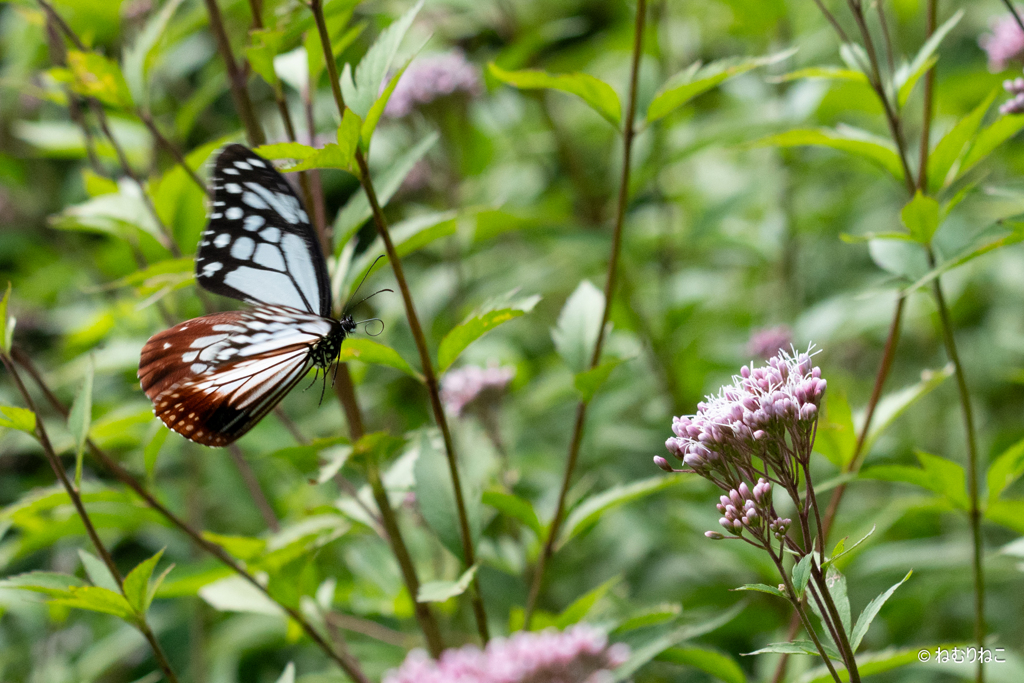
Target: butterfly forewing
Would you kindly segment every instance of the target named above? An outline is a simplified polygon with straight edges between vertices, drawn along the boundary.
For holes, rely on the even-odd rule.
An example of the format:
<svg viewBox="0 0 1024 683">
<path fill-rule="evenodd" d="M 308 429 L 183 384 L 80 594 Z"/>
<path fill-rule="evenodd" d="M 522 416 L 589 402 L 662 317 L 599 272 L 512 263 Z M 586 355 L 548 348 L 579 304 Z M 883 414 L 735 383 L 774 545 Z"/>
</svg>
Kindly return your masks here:
<svg viewBox="0 0 1024 683">
<path fill-rule="evenodd" d="M 262 306 L 250 311 L 212 314 L 187 321 L 153 336 L 143 348 L 138 375 L 144 391 L 153 403 L 156 415 L 170 428 L 192 440 L 209 446 L 224 446 L 242 436 L 276 405 L 305 374 L 313 363 L 311 352 L 315 345 L 336 332 L 337 322 L 287 307 Z"/>
<path fill-rule="evenodd" d="M 308 216 L 288 182 L 268 162 L 241 145 L 228 145 L 218 157 L 213 172 L 214 197 L 209 224 L 202 235 L 196 262 L 197 281 L 205 288 L 215 293 L 258 304 L 278 304 L 326 317 L 330 315 L 331 301 L 326 263 Z"/>
</svg>

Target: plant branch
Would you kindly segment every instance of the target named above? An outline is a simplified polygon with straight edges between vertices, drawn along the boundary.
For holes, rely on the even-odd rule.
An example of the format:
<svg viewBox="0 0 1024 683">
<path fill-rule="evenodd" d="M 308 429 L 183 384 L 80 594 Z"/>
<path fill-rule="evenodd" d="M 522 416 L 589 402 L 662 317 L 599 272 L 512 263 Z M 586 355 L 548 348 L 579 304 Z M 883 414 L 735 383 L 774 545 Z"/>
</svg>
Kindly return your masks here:
<svg viewBox="0 0 1024 683">
<path fill-rule="evenodd" d="M 263 130 L 255 113 L 253 105 L 247 91 L 245 71 L 241 69 L 235 59 L 224 25 L 222 16 L 216 0 L 204 0 L 209 18 L 210 25 L 218 50 L 226 68 L 231 95 L 237 111 L 245 129 L 250 146 L 254 147 L 264 144 L 266 139 Z"/>
<path fill-rule="evenodd" d="M 427 345 L 426 338 L 419 320 L 401 262 L 390 235 L 387 223 L 375 192 L 366 158 L 361 148 L 356 146 L 355 158 L 359 172 L 359 178 L 370 205 L 375 226 L 382 240 L 404 303 L 407 319 L 419 353 L 428 395 L 435 420 L 442 434 L 451 478 L 453 485 L 465 565 L 469 567 L 476 563 L 472 539 L 453 441 L 440 398 L 438 382 Z M 322 0 L 311 0 L 310 8 L 314 15 L 321 41 L 332 89 L 339 115 L 343 115 L 345 107 L 335 62 L 323 12 Z M 489 630 L 477 574 L 474 578 L 469 594 L 479 634 L 485 645 L 489 638 Z"/>
<path fill-rule="evenodd" d="M 261 487 L 260 483 L 254 471 L 243 455 L 241 449 L 237 444 L 233 443 L 229 445 L 227 449 L 242 477 L 245 485 L 257 508 L 270 530 L 275 533 L 280 531 L 280 524 L 274 511 Z"/>
<path fill-rule="evenodd" d="M 599 364 L 617 281 L 618 268 L 626 209 L 628 202 L 633 139 L 634 139 L 638 78 L 646 10 L 646 0 L 638 0 L 637 4 L 627 110 L 623 134 L 623 162 L 619 186 L 616 212 L 604 294 L 604 307 L 598 334 L 588 368 L 593 369 Z M 581 400 L 578 404 L 561 487 L 555 512 L 537 563 L 525 609 L 524 628 L 529 630 L 536 605 L 542 586 L 547 562 L 553 553 L 565 512 L 566 499 L 581 447 L 588 403 Z"/>
<path fill-rule="evenodd" d="M 100 538 L 85 507 L 79 491 L 68 477 L 48 437 L 42 418 L 32 398 L 24 384 L 11 357 L 0 350 L 0 359 L 29 409 L 35 416 L 35 434 L 51 467 L 73 504 L 94 547 L 117 584 L 120 593 L 127 600 L 124 591 L 124 579 L 110 553 Z M 178 683 L 178 679 L 155 635 L 148 624 L 145 613 L 135 613 L 134 624 L 143 635 L 149 644 L 160 668 L 170 683 Z"/>
</svg>

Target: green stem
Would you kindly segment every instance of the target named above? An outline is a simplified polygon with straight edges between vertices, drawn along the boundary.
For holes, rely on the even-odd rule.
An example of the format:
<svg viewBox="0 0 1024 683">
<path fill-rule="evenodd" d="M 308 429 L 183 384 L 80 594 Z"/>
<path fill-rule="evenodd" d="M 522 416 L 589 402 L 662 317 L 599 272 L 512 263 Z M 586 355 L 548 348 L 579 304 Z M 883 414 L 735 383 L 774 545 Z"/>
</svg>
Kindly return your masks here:
<svg viewBox="0 0 1024 683">
<path fill-rule="evenodd" d="M 620 179 L 616 214 L 604 293 L 604 307 L 598 335 L 589 366 L 591 370 L 599 364 L 616 285 L 625 214 L 629 196 L 629 184 L 633 142 L 635 134 L 634 120 L 636 113 L 637 87 L 647 0 L 638 0 L 636 14 L 628 103 L 623 134 L 623 164 Z M 524 629 L 529 630 L 536 605 L 542 586 L 547 563 L 553 553 L 565 513 L 566 498 L 578 458 L 582 441 L 588 404 L 581 400 L 577 406 L 576 415 L 560 491 L 553 520 L 549 526 L 543 547 L 538 559 L 525 609 Z"/>
</svg>

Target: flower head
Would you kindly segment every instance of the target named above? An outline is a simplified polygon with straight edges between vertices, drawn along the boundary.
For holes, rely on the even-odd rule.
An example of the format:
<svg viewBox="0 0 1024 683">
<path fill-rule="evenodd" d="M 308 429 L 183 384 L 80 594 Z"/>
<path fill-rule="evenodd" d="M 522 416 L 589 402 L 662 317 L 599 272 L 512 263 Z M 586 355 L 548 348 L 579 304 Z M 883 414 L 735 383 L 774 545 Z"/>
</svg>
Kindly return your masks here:
<svg viewBox="0 0 1024 683">
<path fill-rule="evenodd" d="M 1024 113 L 1024 77 L 1018 77 L 1015 79 L 1009 79 L 1004 81 L 1003 86 L 1006 91 L 1013 96 L 1007 101 L 1000 106 L 1000 113 L 1004 115 Z"/>
<path fill-rule="evenodd" d="M 775 355 L 780 351 L 791 347 L 793 335 L 791 329 L 785 325 L 779 325 L 774 327 L 755 330 L 748 341 L 747 350 L 750 356 L 758 358 L 769 358 Z"/>
<path fill-rule="evenodd" d="M 1017 23 L 1016 19 L 1011 16 L 1005 16 L 992 23 L 992 33 L 982 35 L 979 39 L 979 45 L 988 53 L 989 69 L 993 72 L 998 72 L 1004 70 L 1010 61 L 1024 54 L 1024 32 Z"/>
<path fill-rule="evenodd" d="M 401 118 L 409 114 L 417 106 L 458 91 L 465 92 L 473 96 L 478 95 L 482 90 L 482 83 L 478 68 L 467 61 L 462 52 L 457 50 L 446 53 L 426 56 L 414 61 L 406 70 L 397 84 L 383 113 L 390 118 Z"/>
<path fill-rule="evenodd" d="M 486 368 L 467 366 L 447 373 L 442 380 L 441 397 L 447 409 L 458 416 L 477 406 L 492 403 L 500 397 L 515 374 L 515 367 L 491 365 Z"/>
<path fill-rule="evenodd" d="M 382 683 L 598 683 L 609 676 L 610 670 L 625 662 L 629 654 L 628 647 L 622 644 L 609 645 L 605 633 L 584 624 L 579 624 L 561 632 L 551 629 L 536 633 L 519 632 L 508 638 L 497 638 L 490 641 L 484 651 L 473 645 L 445 651 L 435 663 L 421 650 L 411 651 L 400 668 L 386 673 Z"/>
</svg>

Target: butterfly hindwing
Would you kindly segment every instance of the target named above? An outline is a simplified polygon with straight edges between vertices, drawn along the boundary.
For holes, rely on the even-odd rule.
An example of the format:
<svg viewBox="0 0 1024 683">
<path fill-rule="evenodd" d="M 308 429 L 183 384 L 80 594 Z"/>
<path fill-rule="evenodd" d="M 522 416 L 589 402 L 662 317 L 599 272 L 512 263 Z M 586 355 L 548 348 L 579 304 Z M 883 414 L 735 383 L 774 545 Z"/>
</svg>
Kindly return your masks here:
<svg viewBox="0 0 1024 683">
<path fill-rule="evenodd" d="M 278 304 L 326 317 L 330 315 L 331 301 L 326 263 L 314 230 L 300 201 L 286 180 L 270 163 L 243 146 L 235 144 L 225 147 L 218 157 L 213 172 L 214 197 L 210 220 L 202 236 L 196 261 L 197 280 L 205 288 L 215 293 L 257 304 Z"/>
<path fill-rule="evenodd" d="M 194 441 L 211 446 L 224 446 L 238 439 L 268 413 L 308 371 L 312 364 L 311 348 L 333 332 L 334 321 L 285 307 L 262 306 L 253 310 L 213 314 L 187 321 L 153 336 L 143 348 L 138 375 L 143 389 L 154 405 L 154 412 L 167 426 Z"/>
</svg>

